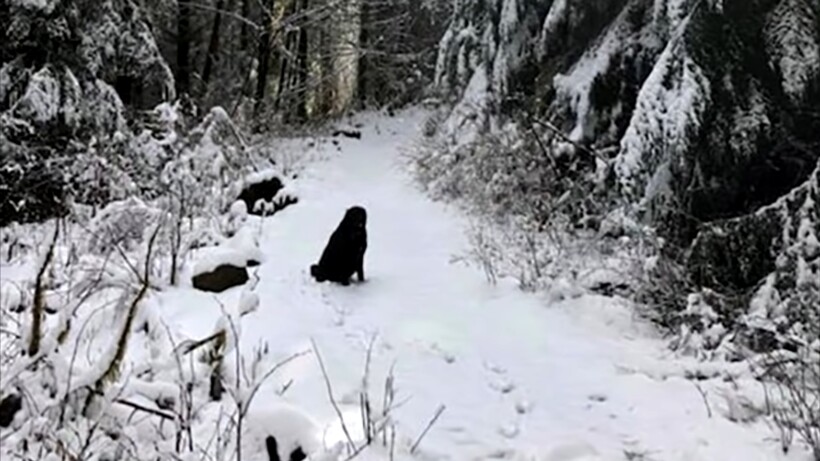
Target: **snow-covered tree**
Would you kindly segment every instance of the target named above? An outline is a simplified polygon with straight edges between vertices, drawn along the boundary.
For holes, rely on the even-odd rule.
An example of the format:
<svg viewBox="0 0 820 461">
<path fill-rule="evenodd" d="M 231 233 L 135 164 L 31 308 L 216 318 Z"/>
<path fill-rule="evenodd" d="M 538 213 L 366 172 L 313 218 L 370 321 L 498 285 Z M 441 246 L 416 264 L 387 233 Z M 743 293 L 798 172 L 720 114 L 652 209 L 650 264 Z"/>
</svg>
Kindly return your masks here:
<svg viewBox="0 0 820 461">
<path fill-rule="evenodd" d="M 545 151 L 557 161 L 531 164 L 541 173 L 524 170 L 504 178 L 506 195 L 520 194 L 532 174 L 571 181 L 598 197 L 601 222 L 608 222 L 607 212 L 644 221 L 663 236 L 667 251 L 688 269 L 668 287 L 683 291 L 703 286 L 725 293 L 722 307 L 712 306 L 729 325 L 735 317 L 725 313 L 742 311 L 743 299 L 727 302 L 739 290 L 752 290 L 775 270 L 782 289 L 778 299 L 797 299 L 795 280 L 810 272 L 802 262 L 779 267 L 789 256 L 795 240 L 768 242 L 798 227 L 818 230 L 812 207 L 818 197 L 811 184 L 820 156 L 820 121 L 815 114 L 820 98 L 820 4 L 813 0 L 742 1 L 674 0 L 455 0 L 453 19 L 440 43 L 436 73 L 436 88 L 453 101 L 438 129 L 445 143 L 439 147 L 440 171 L 426 158 L 426 174 L 441 172 L 433 183 L 464 191 L 464 178 L 451 183 L 450 172 L 497 162 L 497 140 L 512 133 L 507 127 L 515 126 L 530 150 Z M 477 198 L 499 193 L 497 182 L 487 178 L 477 183 Z M 728 254 L 716 249 L 725 238 L 738 251 Z M 542 193 L 541 200 L 549 210 L 556 196 Z M 678 295 L 679 313 L 686 310 L 686 292 Z M 600 181 L 588 181 L 592 162 Z M 533 131 L 544 135 L 540 143 L 531 142 Z M 588 165 L 568 170 L 565 165 Z M 684 251 L 696 242 L 696 251 Z M 791 322 L 799 317 L 792 308 Z"/>
<path fill-rule="evenodd" d="M 126 101 L 135 106 L 152 105 L 173 96 L 173 77 L 161 56 L 137 5 L 129 0 L 109 0 L 101 2 L 78 1 L 59 2 L 13 2 L 9 5 L 6 38 L 0 46 L 5 59 L 0 68 L 0 132 L 4 161 L 2 186 L 4 194 L 0 201 L 2 222 L 35 220 L 62 213 L 68 194 L 87 196 L 92 202 L 110 196 L 110 178 L 136 155 L 127 149 Z M 98 182 L 85 183 L 79 174 L 91 174 L 87 167 L 100 167 Z"/>
</svg>

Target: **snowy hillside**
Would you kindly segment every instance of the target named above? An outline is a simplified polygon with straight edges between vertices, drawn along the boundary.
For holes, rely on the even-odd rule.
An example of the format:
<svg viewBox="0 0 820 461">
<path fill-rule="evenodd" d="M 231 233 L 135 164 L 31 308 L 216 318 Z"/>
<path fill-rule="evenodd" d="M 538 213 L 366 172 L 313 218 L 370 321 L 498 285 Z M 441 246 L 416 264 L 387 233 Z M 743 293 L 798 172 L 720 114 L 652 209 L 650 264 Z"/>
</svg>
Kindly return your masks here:
<svg viewBox="0 0 820 461">
<path fill-rule="evenodd" d="M 124 400 L 167 414 L 186 409 L 180 382 L 192 382 L 191 441 L 211 459 L 234 459 L 219 454 L 220 441 L 213 439 L 235 407 L 232 382 L 239 381 L 239 400 L 248 401 L 253 384 L 262 384 L 253 396 L 242 431 L 243 460 L 266 460 L 265 437 L 275 436 L 284 460 L 297 446 L 315 459 L 347 459 L 342 446 L 349 441 L 345 429 L 356 446 L 364 445 L 361 402 L 365 394 L 378 415 L 387 391 L 394 405 L 385 421 L 395 429 L 394 458 L 431 460 L 500 459 L 564 461 L 599 460 L 805 460 L 799 449 L 784 457 L 762 414 L 765 404 L 761 389 L 744 364 L 701 363 L 675 357 L 650 326 L 637 319 L 626 301 L 598 296 L 578 296 L 559 302 L 519 291 L 515 283 L 502 278 L 497 286 L 487 284 L 480 270 L 452 261 L 467 250 L 466 217 L 454 208 L 429 201 L 413 183 L 402 157 L 416 142 L 426 113 L 413 109 L 391 118 L 371 113 L 356 118 L 363 123 L 362 138 L 313 143 L 314 157 L 326 159 L 307 166 L 299 181 L 300 202 L 270 218 L 248 217 L 245 225 L 258 242 L 263 263 L 251 269 L 251 279 L 245 286 L 214 295 L 195 290 L 186 281 L 179 287 L 153 291 L 140 304 L 123 367 L 110 396 L 96 411 L 105 428 L 122 425 L 123 435 L 137 445 L 128 456 L 167 459 L 174 450 L 174 424 L 145 411 L 135 411 L 116 402 Z M 370 245 L 366 255 L 367 282 L 346 287 L 313 281 L 307 272 L 347 207 L 358 203 L 367 208 Z M 188 355 L 173 356 L 193 340 L 204 339 L 220 329 L 228 331 L 221 374 L 228 392 L 218 403 L 207 399 L 209 380 L 206 365 Z M 55 382 L 89 377 L 106 352 L 106 322 L 91 321 L 94 347 L 68 342 L 60 354 L 74 362 L 53 367 Z M 31 416 L 48 412 L 49 398 L 37 401 L 27 398 L 12 428 L 0 429 L 3 458 L 20 452 L 24 435 L 43 421 Z M 4 294 L 26 268 L 2 263 Z M 380 442 L 358 455 L 357 459 L 392 459 Z M 109 459 L 116 442 L 100 443 L 88 459 Z M 25 312 L 3 320 L 6 329 L 25 324 Z M 3 388 L 20 384 L 4 363 Z M 237 368 L 233 337 L 237 337 L 244 364 Z M 69 449 L 81 442 L 66 434 L 58 436 Z M 290 357 L 263 381 L 264 371 Z"/>
<path fill-rule="evenodd" d="M 534 113 L 544 113 L 572 139 L 600 149 L 616 148 L 614 172 L 623 196 L 647 208 L 652 219 L 682 219 L 671 215 L 669 209 L 678 207 L 698 219 L 708 220 L 744 213 L 771 202 L 806 179 L 818 157 L 805 149 L 818 141 L 811 131 L 818 123 L 807 111 L 817 102 L 820 77 L 820 34 L 818 26 L 819 3 L 811 0 L 786 0 L 765 2 L 674 0 L 577 1 L 570 0 L 525 2 L 502 0 L 494 2 L 463 1 L 441 45 L 437 85 L 466 104 L 477 100 L 475 81 L 482 81 L 484 103 L 472 105 L 479 120 L 502 114 L 489 107 L 499 107 L 504 115 L 518 117 L 516 100 Z M 766 175 L 777 175 L 764 186 L 759 179 Z M 466 118 L 462 110 L 453 112 L 454 119 Z M 691 238 L 692 229 L 683 231 Z"/>
<path fill-rule="evenodd" d="M 453 109 L 443 113 L 433 160 L 427 159 L 427 181 L 443 195 L 464 198 L 487 210 L 497 197 L 516 197 L 504 202 L 529 206 L 510 206 L 504 219 L 524 221 L 545 240 L 556 230 L 615 247 L 625 242 L 637 253 L 653 253 L 651 268 L 624 277 L 625 292 L 657 314 L 655 318 L 675 336 L 674 345 L 686 344 L 690 335 L 698 337 L 694 350 L 704 348 L 723 357 L 729 343 L 737 360 L 782 349 L 807 355 L 805 365 L 814 370 L 820 282 L 816 244 L 820 226 L 820 193 L 817 188 L 820 133 L 816 108 L 820 98 L 820 4 L 815 0 L 620 0 L 464 1 L 456 7 L 455 18 L 441 42 L 437 73 L 437 88 L 455 101 Z M 472 184 L 464 180 L 465 171 L 482 179 Z"/>
</svg>

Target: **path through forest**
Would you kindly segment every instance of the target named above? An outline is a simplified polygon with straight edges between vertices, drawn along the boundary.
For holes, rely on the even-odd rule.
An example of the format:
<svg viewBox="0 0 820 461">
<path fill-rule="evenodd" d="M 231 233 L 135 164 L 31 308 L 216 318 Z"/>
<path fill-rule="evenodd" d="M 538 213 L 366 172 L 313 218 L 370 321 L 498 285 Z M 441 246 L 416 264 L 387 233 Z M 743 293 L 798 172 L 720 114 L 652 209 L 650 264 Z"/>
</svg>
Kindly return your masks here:
<svg viewBox="0 0 820 461">
<path fill-rule="evenodd" d="M 399 446 L 407 449 L 442 404 L 446 409 L 419 446 L 419 459 L 655 460 L 659 461 L 760 460 L 784 459 L 770 429 L 760 422 L 743 425 L 729 421 L 734 400 L 723 397 L 721 380 L 704 381 L 699 388 L 683 374 L 697 364 L 674 357 L 648 326 L 636 320 L 625 304 L 609 298 L 587 296 L 551 305 L 543 296 L 520 292 L 512 281 L 489 286 L 480 270 L 451 260 L 467 251 L 466 218 L 453 207 L 431 201 L 412 180 L 401 155 L 417 140 L 424 113 L 416 109 L 390 117 L 371 114 L 357 117 L 362 123 L 362 139 L 338 138 L 338 148 L 329 140 L 318 141 L 312 152 L 325 158 L 308 166 L 299 183 L 300 203 L 263 222 L 260 235 L 265 261 L 257 270 L 260 308 L 242 321 L 242 345 L 247 352 L 264 340 L 279 357 L 310 348 L 313 337 L 326 364 L 336 396 L 352 431 L 360 432 L 359 394 L 369 341 L 376 334 L 369 381 L 379 408 L 385 378 L 393 365 L 398 401 L 407 401 L 393 413 L 399 425 Z M 317 260 L 328 237 L 348 207 L 358 203 L 368 209 L 369 247 L 366 256 L 367 283 L 344 287 L 313 282 L 307 272 L 309 265 Z M 260 410 L 279 399 L 272 393 L 293 379 L 284 399 L 300 407 L 323 425 L 326 443 L 343 439 L 316 360 L 308 355 L 289 364 L 268 381 L 253 405 Z M 225 305 L 237 302 L 239 289 L 215 297 L 180 288 L 163 297 L 164 310 L 175 327 L 194 337 L 209 333 L 221 311 L 217 299 Z"/>
</svg>

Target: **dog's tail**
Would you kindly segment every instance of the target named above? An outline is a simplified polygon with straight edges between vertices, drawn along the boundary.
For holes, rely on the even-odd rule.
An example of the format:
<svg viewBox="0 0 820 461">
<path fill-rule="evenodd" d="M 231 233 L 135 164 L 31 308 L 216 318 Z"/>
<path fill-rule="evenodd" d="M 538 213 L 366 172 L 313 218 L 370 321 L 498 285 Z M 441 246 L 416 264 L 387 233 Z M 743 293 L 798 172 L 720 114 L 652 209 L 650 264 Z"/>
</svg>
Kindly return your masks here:
<svg viewBox="0 0 820 461">
<path fill-rule="evenodd" d="M 311 276 L 313 276 L 317 281 L 321 282 L 325 281 L 325 279 L 322 275 L 318 265 L 315 264 L 311 265 L 310 270 Z"/>
</svg>

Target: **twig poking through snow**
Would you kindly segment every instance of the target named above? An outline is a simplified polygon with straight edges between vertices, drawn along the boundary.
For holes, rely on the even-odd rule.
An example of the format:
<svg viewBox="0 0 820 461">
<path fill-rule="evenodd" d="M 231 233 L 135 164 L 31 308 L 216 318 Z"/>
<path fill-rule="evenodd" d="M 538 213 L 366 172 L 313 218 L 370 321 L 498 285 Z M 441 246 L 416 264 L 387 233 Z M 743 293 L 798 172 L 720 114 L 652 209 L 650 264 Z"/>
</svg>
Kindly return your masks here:
<svg viewBox="0 0 820 461">
<path fill-rule="evenodd" d="M 410 454 L 414 454 L 418 446 L 421 442 L 427 433 L 429 431 L 446 408 L 447 407 L 443 404 L 439 406 L 439 407 L 433 417 L 420 435 L 416 441 L 412 446 L 410 450 Z"/>
<path fill-rule="evenodd" d="M 331 383 L 317 346 L 314 339 L 311 337 L 311 342 L 313 350 L 323 375 L 330 402 L 340 420 L 341 426 L 349 444 L 349 449 L 355 453 L 356 448 L 352 438 L 344 420 L 343 415 L 333 395 Z"/>
<path fill-rule="evenodd" d="M 693 382 L 694 385 L 700 394 L 702 398 L 706 408 L 708 417 L 711 419 L 712 417 L 712 412 L 708 400 L 706 392 L 703 389 L 697 382 Z"/>
<path fill-rule="evenodd" d="M 266 372 L 252 389 L 247 398 L 247 403 L 244 411 L 246 412 L 262 384 L 279 369 L 294 360 L 308 354 L 308 351 L 301 351 L 291 355 L 274 365 L 271 369 Z M 289 388 L 293 381 L 291 379 L 283 388 L 283 389 L 279 395 L 282 395 Z"/>
<path fill-rule="evenodd" d="M 28 348 L 28 355 L 32 357 L 37 355 L 40 350 L 42 335 L 42 327 L 45 307 L 43 297 L 43 279 L 53 257 L 60 230 L 58 219 L 55 223 L 54 234 L 35 279 L 35 288 L 33 297 L 32 316 L 32 322 Z"/>
<path fill-rule="evenodd" d="M 372 359 L 372 352 L 377 336 L 375 333 L 371 338 L 368 345 L 365 363 L 365 367 L 362 382 L 362 389 L 360 395 L 360 405 L 362 413 L 362 420 L 363 428 L 366 438 L 367 445 L 371 444 L 373 439 L 376 435 L 373 431 L 373 422 L 371 419 L 371 410 L 369 398 L 369 381 L 370 367 Z"/>
<path fill-rule="evenodd" d="M 119 375 L 121 366 L 123 361 L 139 306 L 147 294 L 150 287 L 150 270 L 154 246 L 156 239 L 163 224 L 159 223 L 155 228 L 148 242 L 146 253 L 144 269 L 144 276 L 140 278 L 141 285 L 125 314 L 125 318 L 115 345 L 115 349 L 109 361 L 106 365 L 102 373 L 97 379 L 91 388 L 93 392 L 89 393 L 84 406 L 84 413 L 87 412 L 95 394 L 100 393 L 108 386 L 114 383 Z"/>
</svg>

